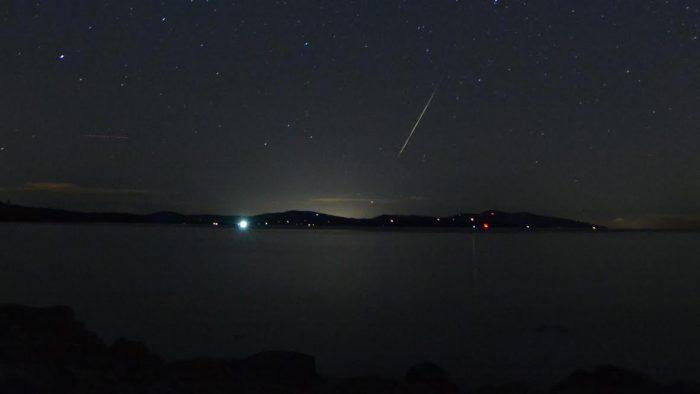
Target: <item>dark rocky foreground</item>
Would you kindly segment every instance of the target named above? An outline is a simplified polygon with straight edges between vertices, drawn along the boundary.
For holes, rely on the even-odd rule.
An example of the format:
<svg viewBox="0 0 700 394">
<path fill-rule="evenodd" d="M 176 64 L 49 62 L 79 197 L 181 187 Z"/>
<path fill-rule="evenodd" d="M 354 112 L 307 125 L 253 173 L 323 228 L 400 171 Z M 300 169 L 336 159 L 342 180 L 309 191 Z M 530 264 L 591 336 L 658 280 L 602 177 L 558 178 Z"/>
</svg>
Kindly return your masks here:
<svg viewBox="0 0 700 394">
<path fill-rule="evenodd" d="M 108 346 L 96 335 L 86 330 L 69 307 L 36 308 L 17 305 L 0 305 L 0 393 L 248 393 L 455 393 L 460 392 L 443 369 L 431 363 L 418 364 L 410 368 L 402 380 L 374 377 L 338 378 L 321 377 L 316 373 L 314 357 L 308 355 L 290 352 L 263 352 L 244 359 L 197 358 L 168 363 L 149 351 L 143 343 L 120 339 Z M 700 393 L 700 384 L 681 382 L 663 386 L 646 375 L 611 366 L 602 366 L 590 371 L 577 371 L 551 388 L 550 393 Z M 481 393 L 532 393 L 539 392 L 520 384 L 507 384 L 502 386 L 478 389 L 470 392 Z"/>
</svg>

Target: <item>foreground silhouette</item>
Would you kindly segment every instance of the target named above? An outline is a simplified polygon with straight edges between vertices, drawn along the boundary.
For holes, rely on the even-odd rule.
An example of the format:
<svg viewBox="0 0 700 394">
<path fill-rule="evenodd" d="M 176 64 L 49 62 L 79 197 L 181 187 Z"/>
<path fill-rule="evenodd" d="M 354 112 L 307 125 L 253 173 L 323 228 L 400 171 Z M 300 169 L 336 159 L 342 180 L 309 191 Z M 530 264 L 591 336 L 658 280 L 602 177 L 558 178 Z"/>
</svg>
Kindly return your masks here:
<svg viewBox="0 0 700 394">
<path fill-rule="evenodd" d="M 410 368 L 403 380 L 376 377 L 336 378 L 322 377 L 317 374 L 314 357 L 300 353 L 277 351 L 259 353 L 244 359 L 197 358 L 167 363 L 159 356 L 149 351 L 143 343 L 120 339 L 109 346 L 75 319 L 73 311 L 64 306 L 38 308 L 16 305 L 0 305 L 0 393 L 388 393 L 455 393 L 460 392 L 444 370 L 432 363 L 418 364 Z M 601 366 L 592 371 L 577 371 L 554 386 L 550 393 L 700 393 L 700 384 L 678 382 L 668 386 L 661 385 L 646 375 L 611 366 Z M 534 389 L 518 384 L 507 384 L 502 386 L 477 389 L 475 393 L 535 393 Z"/>
</svg>

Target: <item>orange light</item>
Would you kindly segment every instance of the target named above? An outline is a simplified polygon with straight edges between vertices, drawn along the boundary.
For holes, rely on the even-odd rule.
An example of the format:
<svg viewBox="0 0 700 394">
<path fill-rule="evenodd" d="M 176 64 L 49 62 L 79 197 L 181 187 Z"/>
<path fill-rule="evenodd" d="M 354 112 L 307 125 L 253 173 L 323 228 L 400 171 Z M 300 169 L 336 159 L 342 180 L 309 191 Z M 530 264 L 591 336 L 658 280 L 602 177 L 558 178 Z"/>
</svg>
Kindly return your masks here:
<svg viewBox="0 0 700 394">
<path fill-rule="evenodd" d="M 484 230 L 488 230 L 490 227 L 491 226 L 487 223 L 483 223 L 482 226 Z"/>
</svg>

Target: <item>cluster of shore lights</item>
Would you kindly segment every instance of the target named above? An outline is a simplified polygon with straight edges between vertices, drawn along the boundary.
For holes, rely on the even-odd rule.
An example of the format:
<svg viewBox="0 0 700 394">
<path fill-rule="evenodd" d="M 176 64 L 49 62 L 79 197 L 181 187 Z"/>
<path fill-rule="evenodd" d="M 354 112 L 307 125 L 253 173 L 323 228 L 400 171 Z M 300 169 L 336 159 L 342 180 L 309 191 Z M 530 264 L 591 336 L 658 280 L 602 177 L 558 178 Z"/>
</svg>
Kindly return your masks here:
<svg viewBox="0 0 700 394">
<path fill-rule="evenodd" d="M 482 223 L 481 226 L 482 230 L 486 231 L 487 230 L 491 229 L 491 225 L 489 223 Z M 389 224 L 394 224 L 396 223 L 395 219 L 391 218 L 388 220 Z M 470 227 L 475 230 L 476 230 L 478 225 L 474 224 Z M 469 219 L 471 222 L 475 222 L 475 220 L 473 217 Z M 440 222 L 440 218 L 435 218 L 438 223 Z M 527 229 L 530 229 L 530 226 L 528 224 Z"/>
<path fill-rule="evenodd" d="M 246 219 L 242 219 L 237 222 L 238 229 L 243 231 L 246 230 L 250 227 L 250 222 Z M 482 230 L 489 230 L 492 226 L 488 223 L 484 222 L 481 225 Z M 532 225 L 528 224 L 523 227 L 528 230 L 532 229 Z M 395 220 L 392 218 L 390 218 L 389 221 L 390 224 L 394 224 Z M 309 223 L 306 227 L 315 227 L 315 224 Z M 212 225 L 219 226 L 219 222 L 212 222 Z M 597 230 L 597 226 L 591 226 L 592 230 L 595 231 Z M 476 224 L 472 225 L 472 229 L 477 229 L 477 225 Z M 472 217 L 469 221 L 473 222 L 476 220 Z M 267 226 L 270 224 L 266 221 L 263 225 Z M 440 220 L 438 217 L 437 219 L 438 223 Z M 287 220 L 286 223 L 289 224 L 289 220 Z"/>
</svg>

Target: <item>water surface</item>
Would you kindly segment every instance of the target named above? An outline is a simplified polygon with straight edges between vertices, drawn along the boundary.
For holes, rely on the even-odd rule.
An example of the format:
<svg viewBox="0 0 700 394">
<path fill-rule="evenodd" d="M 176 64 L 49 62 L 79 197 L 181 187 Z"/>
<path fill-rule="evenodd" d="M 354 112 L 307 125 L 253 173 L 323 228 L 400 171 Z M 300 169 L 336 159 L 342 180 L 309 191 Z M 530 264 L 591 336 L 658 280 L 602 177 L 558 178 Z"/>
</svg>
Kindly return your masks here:
<svg viewBox="0 0 700 394">
<path fill-rule="evenodd" d="M 549 384 L 578 367 L 602 363 L 611 363 L 648 372 L 661 379 L 700 378 L 700 260 L 700 233 L 471 233 L 466 232 L 322 230 L 265 230 L 242 233 L 228 229 L 180 226 L 0 224 L 0 301 L 37 305 L 70 304 L 88 327 L 110 340 L 121 336 L 146 341 L 152 349 L 171 358 L 201 355 L 242 357 L 265 349 L 295 350 L 315 355 L 320 373 L 336 375 L 383 374 L 398 377 L 412 364 L 432 360 L 446 367 L 462 387 L 512 379 Z"/>
</svg>

